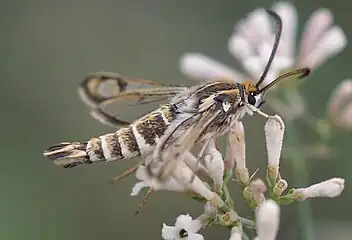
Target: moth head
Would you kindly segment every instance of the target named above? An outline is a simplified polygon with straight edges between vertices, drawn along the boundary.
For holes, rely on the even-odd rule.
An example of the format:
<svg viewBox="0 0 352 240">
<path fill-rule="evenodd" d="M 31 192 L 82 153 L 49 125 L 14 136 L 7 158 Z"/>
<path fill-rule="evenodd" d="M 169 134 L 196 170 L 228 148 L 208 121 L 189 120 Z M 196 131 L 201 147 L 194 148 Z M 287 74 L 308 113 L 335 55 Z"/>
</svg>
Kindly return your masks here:
<svg viewBox="0 0 352 240">
<path fill-rule="evenodd" d="M 276 31 L 274 44 L 267 63 L 262 74 L 260 78 L 256 84 L 249 82 L 245 82 L 238 84 L 238 88 L 240 92 L 242 102 L 244 102 L 254 106 L 254 107 L 258 108 L 265 102 L 264 99 L 266 94 L 270 88 L 280 81 L 284 79 L 289 77 L 296 76 L 299 78 L 303 78 L 309 75 L 311 69 L 307 68 L 303 68 L 288 72 L 285 73 L 279 76 L 264 87 L 260 88 L 260 84 L 261 85 L 265 79 L 270 68 L 278 48 L 281 36 L 282 30 L 282 20 L 280 16 L 275 12 L 267 9 L 266 11 L 275 21 L 275 25 L 276 25 L 275 29 Z"/>
<path fill-rule="evenodd" d="M 255 107 L 258 108 L 265 102 L 265 97 L 266 93 L 270 90 L 270 88 L 280 81 L 284 79 L 297 76 L 296 77 L 300 79 L 305 77 L 309 75 L 310 73 L 310 69 L 308 68 L 302 68 L 295 70 L 284 73 L 273 80 L 268 84 L 265 86 L 261 88 L 259 88 L 259 86 L 262 81 L 260 83 L 259 81 L 255 84 L 252 83 L 248 81 L 246 81 L 240 84 L 242 86 L 239 88 L 242 99 L 242 100 Z"/>
<path fill-rule="evenodd" d="M 256 106 L 254 107 L 259 107 L 260 101 L 262 98 L 260 94 L 258 94 L 259 90 L 256 86 L 256 85 L 248 81 L 241 83 L 243 91 L 241 98 L 242 96 L 242 102 L 243 100 L 251 105 Z M 241 89 L 240 87 L 240 91 L 241 93 Z"/>
</svg>

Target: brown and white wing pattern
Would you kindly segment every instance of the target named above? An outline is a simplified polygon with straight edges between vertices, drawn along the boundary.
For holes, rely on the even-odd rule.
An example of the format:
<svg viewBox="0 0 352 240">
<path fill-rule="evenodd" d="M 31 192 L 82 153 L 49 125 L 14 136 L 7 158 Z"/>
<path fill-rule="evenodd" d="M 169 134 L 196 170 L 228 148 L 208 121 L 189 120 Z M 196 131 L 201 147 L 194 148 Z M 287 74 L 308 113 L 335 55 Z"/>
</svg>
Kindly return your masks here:
<svg viewBox="0 0 352 240">
<path fill-rule="evenodd" d="M 162 180 L 167 179 L 170 174 L 177 166 L 180 161 L 183 161 L 183 154 L 191 150 L 201 135 L 212 122 L 219 114 L 220 110 L 216 111 L 210 111 L 202 113 L 199 119 L 192 125 L 179 137 L 168 146 L 160 152 L 160 158 L 157 157 L 156 159 L 160 159 L 162 163 L 156 175 L 157 178 Z M 154 156 L 159 153 L 155 152 Z"/>
<path fill-rule="evenodd" d="M 173 170 L 177 167 L 179 162 L 183 160 L 183 154 L 190 151 L 196 142 L 206 144 L 210 138 L 221 135 L 227 131 L 231 125 L 238 117 L 240 112 L 238 108 L 241 100 L 240 94 L 235 83 L 227 80 L 219 80 L 202 84 L 193 89 L 187 96 L 175 105 L 179 107 L 180 114 L 178 116 L 178 120 L 173 123 L 155 147 L 151 164 L 148 167 L 150 173 L 160 180 L 164 180 L 168 178 Z"/>
<path fill-rule="evenodd" d="M 165 101 L 176 95 L 185 91 L 187 87 L 168 85 L 163 84 L 150 80 L 130 77 L 108 72 L 98 72 L 87 76 L 82 82 L 79 87 L 79 94 L 81 98 L 86 104 L 92 108 L 91 113 L 94 118 L 103 123 L 115 127 L 121 127 L 129 124 L 135 119 L 156 108 L 152 103 L 155 103 Z M 131 116 L 124 116 L 126 115 L 133 115 Z"/>
</svg>

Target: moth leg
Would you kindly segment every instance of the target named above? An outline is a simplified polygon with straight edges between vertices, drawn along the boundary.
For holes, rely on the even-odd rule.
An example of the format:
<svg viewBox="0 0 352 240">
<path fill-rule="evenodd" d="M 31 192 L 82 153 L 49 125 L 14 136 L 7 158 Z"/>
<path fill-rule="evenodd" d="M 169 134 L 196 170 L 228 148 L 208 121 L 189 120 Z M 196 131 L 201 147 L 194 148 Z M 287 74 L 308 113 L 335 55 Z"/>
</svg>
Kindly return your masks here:
<svg viewBox="0 0 352 240">
<path fill-rule="evenodd" d="M 263 112 L 259 109 L 247 103 L 246 102 L 246 107 L 247 107 L 253 112 L 267 119 L 275 119 L 281 126 L 282 127 L 283 127 L 282 120 L 278 115 L 269 115 Z"/>
<path fill-rule="evenodd" d="M 151 187 L 149 187 L 149 188 L 143 199 L 143 200 L 135 212 L 135 215 L 138 215 L 142 208 L 144 207 L 148 200 L 150 196 L 153 192 L 153 188 Z"/>
<path fill-rule="evenodd" d="M 142 163 L 138 163 L 138 164 L 128 169 L 122 173 L 110 180 L 109 183 L 111 184 L 124 178 L 130 175 L 135 172 L 136 172 L 136 171 L 141 164 Z"/>
<path fill-rule="evenodd" d="M 212 139 L 213 138 L 210 138 L 206 140 L 203 145 L 197 156 L 196 160 L 196 164 L 193 170 L 195 171 L 193 171 L 194 173 L 192 179 L 191 177 L 191 182 L 193 182 L 196 175 L 196 171 L 198 168 L 200 160 L 203 156 L 205 151 L 207 148 L 209 144 Z"/>
</svg>

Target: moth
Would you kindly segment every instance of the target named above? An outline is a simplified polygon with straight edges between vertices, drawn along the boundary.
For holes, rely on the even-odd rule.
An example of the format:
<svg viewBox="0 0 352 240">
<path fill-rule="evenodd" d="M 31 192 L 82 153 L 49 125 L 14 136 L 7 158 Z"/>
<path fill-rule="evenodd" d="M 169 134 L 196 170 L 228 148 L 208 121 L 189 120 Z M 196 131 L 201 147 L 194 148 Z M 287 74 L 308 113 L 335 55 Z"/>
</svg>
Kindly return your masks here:
<svg viewBox="0 0 352 240">
<path fill-rule="evenodd" d="M 240 83 L 230 79 L 221 78 L 202 82 L 197 85 L 188 87 L 164 85 L 153 81 L 123 76 L 111 73 L 98 73 L 87 76 L 79 88 L 80 95 L 85 102 L 92 107 L 92 115 L 102 122 L 118 128 L 115 132 L 102 135 L 83 142 L 65 142 L 49 147 L 44 151 L 44 155 L 50 159 L 56 164 L 65 168 L 70 168 L 85 164 L 101 162 L 108 162 L 141 156 L 144 160 L 148 157 L 148 161 L 144 163 L 148 167 L 150 174 L 160 180 L 166 179 L 182 159 L 183 154 L 190 151 L 197 142 L 202 146 L 198 156 L 200 158 L 210 140 L 221 136 L 227 132 L 235 122 L 241 120 L 244 115 L 256 113 L 267 118 L 271 117 L 258 109 L 264 104 L 265 96 L 272 86 L 283 79 L 294 76 L 302 78 L 310 74 L 309 68 L 303 68 L 282 74 L 267 85 L 261 88 L 260 87 L 265 78 L 273 60 L 278 47 L 282 30 L 282 21 L 278 14 L 270 10 L 265 10 L 276 22 L 276 31 L 274 44 L 266 66 L 259 80 L 254 84 L 249 81 Z M 137 106 L 145 106 L 149 103 L 156 103 L 162 101 L 167 101 L 167 103 L 131 122 L 121 119 L 116 110 L 111 110 L 122 102 L 133 103 Z"/>
</svg>

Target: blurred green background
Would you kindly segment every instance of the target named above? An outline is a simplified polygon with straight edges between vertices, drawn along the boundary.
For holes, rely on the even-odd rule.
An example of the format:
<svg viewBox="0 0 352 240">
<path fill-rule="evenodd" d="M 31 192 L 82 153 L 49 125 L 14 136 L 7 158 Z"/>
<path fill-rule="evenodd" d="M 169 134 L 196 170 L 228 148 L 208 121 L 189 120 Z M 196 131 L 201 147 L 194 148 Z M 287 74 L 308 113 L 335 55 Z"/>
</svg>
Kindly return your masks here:
<svg viewBox="0 0 352 240">
<path fill-rule="evenodd" d="M 77 86 L 87 73 L 103 70 L 110 71 L 157 80 L 163 83 L 174 83 L 187 84 L 194 83 L 183 75 L 178 68 L 179 58 L 185 52 L 200 52 L 233 66 L 238 66 L 227 50 L 227 42 L 235 23 L 256 7 L 270 7 L 275 1 L 253 0 L 244 1 L 226 0 L 184 0 L 164 1 L 160 0 L 138 1 L 127 0 L 103 1 L 49 1 L 39 0 L 27 1 L 14 0 L 0 2 L 0 26 L 1 78 L 0 96 L 1 118 L 0 158 L 1 163 L 0 186 L 1 197 L 0 214 L 0 239 L 8 240 L 63 239 L 67 240 L 124 239 L 160 239 L 160 232 L 163 221 L 172 226 L 178 214 L 190 212 L 194 217 L 201 213 L 203 207 L 181 194 L 162 192 L 155 193 L 138 217 L 133 214 L 143 197 L 129 196 L 135 180 L 133 176 L 112 186 L 106 183 L 137 160 L 108 164 L 89 165 L 74 169 L 63 169 L 55 166 L 42 156 L 43 149 L 54 143 L 66 140 L 84 140 L 114 130 L 99 123 L 90 117 L 88 109 L 79 99 L 76 92 Z M 343 195 L 335 199 L 317 199 L 311 201 L 313 220 L 313 231 L 315 239 L 351 239 L 352 233 L 352 187 L 348 184 L 352 178 L 352 170 L 350 134 L 340 130 L 331 142 L 335 149 L 334 154 L 326 159 L 312 158 L 306 163 L 309 174 L 309 183 L 315 183 L 337 175 L 346 179 L 346 187 Z M 352 57 L 351 47 L 349 45 L 342 54 L 330 60 L 316 71 L 303 90 L 313 114 L 319 117 L 325 115 L 325 108 L 332 89 L 341 81 L 352 76 L 350 64 Z M 298 9 L 300 29 L 314 9 L 321 7 L 330 8 L 334 14 L 336 23 L 344 29 L 348 39 L 352 39 L 350 3 L 341 0 L 329 1 L 303 0 L 294 2 Z M 260 176 L 264 176 L 265 160 L 263 118 L 252 117 L 245 124 L 250 171 L 261 168 Z M 297 221 L 297 204 L 282 208 L 281 228 L 279 239 L 300 239 L 300 230 Z M 215 227 L 204 231 L 206 239 L 228 239 L 230 234 L 221 228 Z M 289 163 L 283 160 L 281 171 L 291 185 L 295 182 Z M 314 140 L 315 135 L 302 127 L 300 137 Z M 245 204 L 240 202 L 237 207 L 243 213 L 250 214 Z M 234 192 L 238 193 L 237 188 L 234 184 Z"/>
</svg>

